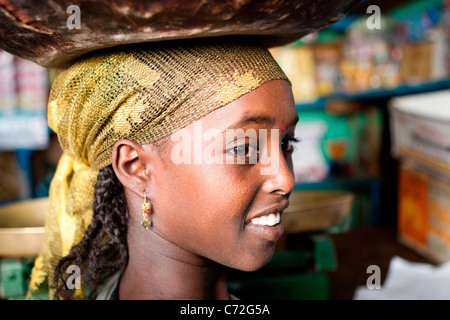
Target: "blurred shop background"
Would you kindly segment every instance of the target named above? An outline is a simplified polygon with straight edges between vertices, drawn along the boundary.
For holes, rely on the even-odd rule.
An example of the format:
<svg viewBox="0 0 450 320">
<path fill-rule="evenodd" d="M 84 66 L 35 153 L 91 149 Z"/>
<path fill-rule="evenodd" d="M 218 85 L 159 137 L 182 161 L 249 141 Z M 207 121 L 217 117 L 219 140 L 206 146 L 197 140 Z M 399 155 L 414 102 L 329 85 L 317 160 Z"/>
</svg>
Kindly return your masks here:
<svg viewBox="0 0 450 320">
<path fill-rule="evenodd" d="M 355 299 L 357 290 L 378 279 L 382 288 L 386 284 L 393 257 L 399 257 L 409 262 L 441 266 L 450 260 L 450 0 L 364 1 L 345 18 L 332 26 L 310 35 L 291 45 L 270 50 L 291 80 L 300 121 L 295 134 L 300 140 L 293 155 L 296 181 L 291 210 L 283 217 L 287 232 L 270 264 L 259 271 L 251 274 L 230 271 L 230 288 L 239 298 L 336 299 Z M 27 201 L 45 200 L 61 151 L 56 136 L 47 126 L 46 105 L 49 89 L 59 70 L 48 70 L 0 50 L 0 298 L 23 298 L 34 256 L 33 251 L 11 251 L 11 240 L 18 249 L 20 243 L 39 242 L 39 225 L 25 225 L 16 217 L 31 216 L 39 207 L 34 202 L 27 208 Z M 24 227 L 35 227 L 36 238 L 26 238 Z M 379 277 L 370 270 L 369 265 L 378 267 Z"/>
</svg>

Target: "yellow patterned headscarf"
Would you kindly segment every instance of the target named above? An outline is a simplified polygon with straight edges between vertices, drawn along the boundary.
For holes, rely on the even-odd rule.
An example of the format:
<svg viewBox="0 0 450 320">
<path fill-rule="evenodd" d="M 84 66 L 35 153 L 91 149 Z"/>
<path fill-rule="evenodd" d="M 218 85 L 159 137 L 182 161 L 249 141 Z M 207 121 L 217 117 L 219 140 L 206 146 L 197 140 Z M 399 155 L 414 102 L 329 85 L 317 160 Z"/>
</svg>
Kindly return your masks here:
<svg viewBox="0 0 450 320">
<path fill-rule="evenodd" d="M 46 219 L 46 234 L 41 253 L 37 258 L 32 273 L 28 298 L 32 298 L 47 283 L 51 283 L 54 269 L 60 258 L 68 254 L 73 246 L 79 243 L 91 221 L 94 189 L 99 170 L 111 164 L 112 147 L 117 140 L 126 138 L 140 144 L 152 143 L 171 134 L 273 79 L 288 80 L 267 49 L 256 44 L 219 40 L 204 40 L 174 41 L 114 48 L 96 53 L 83 58 L 59 75 L 53 84 L 49 99 L 48 112 L 49 126 L 57 133 L 63 152 L 50 187 L 49 196 L 49 209 Z"/>
</svg>

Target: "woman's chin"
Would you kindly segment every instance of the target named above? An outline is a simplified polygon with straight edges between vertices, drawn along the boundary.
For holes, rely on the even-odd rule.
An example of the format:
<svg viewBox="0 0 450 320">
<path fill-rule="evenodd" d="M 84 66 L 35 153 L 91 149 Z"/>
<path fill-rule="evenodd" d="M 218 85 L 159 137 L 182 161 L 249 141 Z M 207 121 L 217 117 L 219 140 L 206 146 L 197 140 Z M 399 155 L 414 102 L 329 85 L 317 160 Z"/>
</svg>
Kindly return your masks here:
<svg viewBox="0 0 450 320">
<path fill-rule="evenodd" d="M 232 268 L 243 271 L 250 272 L 260 269 L 266 265 L 270 262 L 274 254 L 275 250 L 275 248 L 272 249 L 274 250 L 269 249 L 263 254 L 261 254 L 257 256 L 253 256 L 244 260 L 234 264 L 234 266 L 231 266 Z"/>
</svg>

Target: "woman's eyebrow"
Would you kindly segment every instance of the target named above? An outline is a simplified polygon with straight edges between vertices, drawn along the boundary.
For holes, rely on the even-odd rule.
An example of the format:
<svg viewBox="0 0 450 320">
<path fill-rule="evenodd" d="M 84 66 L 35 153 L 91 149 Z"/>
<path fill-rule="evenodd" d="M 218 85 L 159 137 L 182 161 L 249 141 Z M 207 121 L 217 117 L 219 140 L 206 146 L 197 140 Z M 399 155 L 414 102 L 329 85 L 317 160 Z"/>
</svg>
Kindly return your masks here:
<svg viewBox="0 0 450 320">
<path fill-rule="evenodd" d="M 243 127 L 249 124 L 249 123 L 264 124 L 268 125 L 268 126 L 272 127 L 274 126 L 276 121 L 274 117 L 261 115 L 256 115 L 254 116 L 250 116 L 240 120 L 229 127 L 234 128 L 238 128 Z M 295 126 L 299 120 L 297 113 L 292 119 L 286 126 L 287 128 Z"/>
<path fill-rule="evenodd" d="M 268 116 L 260 115 L 256 115 L 254 116 L 250 116 L 243 119 L 241 119 L 232 125 L 231 124 L 231 128 L 240 128 L 245 126 L 251 123 L 261 124 L 265 124 L 269 126 L 273 126 L 275 123 L 275 118 Z"/>
<path fill-rule="evenodd" d="M 299 117 L 297 113 L 296 116 L 288 123 L 286 127 L 292 127 L 296 126 L 299 120 Z"/>
<path fill-rule="evenodd" d="M 274 117 L 262 115 L 256 115 L 254 116 L 250 116 L 245 118 L 238 121 L 234 124 L 229 127 L 232 128 L 240 128 L 245 126 L 251 123 L 262 124 L 264 124 L 271 127 L 275 125 L 276 121 Z M 296 125 L 299 120 L 299 118 L 297 114 L 286 126 L 287 127 L 291 127 Z"/>
</svg>

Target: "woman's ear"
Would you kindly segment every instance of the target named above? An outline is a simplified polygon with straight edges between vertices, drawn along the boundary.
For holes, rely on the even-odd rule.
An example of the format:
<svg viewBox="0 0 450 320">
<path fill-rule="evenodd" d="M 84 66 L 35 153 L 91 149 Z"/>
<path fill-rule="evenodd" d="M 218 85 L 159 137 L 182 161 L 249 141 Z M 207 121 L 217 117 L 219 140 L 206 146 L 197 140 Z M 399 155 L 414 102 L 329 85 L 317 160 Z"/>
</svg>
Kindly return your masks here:
<svg viewBox="0 0 450 320">
<path fill-rule="evenodd" d="M 151 157 L 147 149 L 145 153 L 144 147 L 132 141 L 125 139 L 121 139 L 114 144 L 112 152 L 112 166 L 117 177 L 124 187 L 129 190 L 140 196 L 147 187 L 149 183 L 151 175 L 149 164 L 153 163 L 147 158 Z"/>
</svg>

